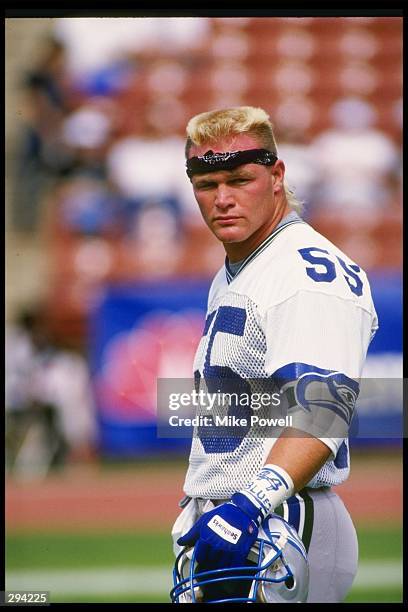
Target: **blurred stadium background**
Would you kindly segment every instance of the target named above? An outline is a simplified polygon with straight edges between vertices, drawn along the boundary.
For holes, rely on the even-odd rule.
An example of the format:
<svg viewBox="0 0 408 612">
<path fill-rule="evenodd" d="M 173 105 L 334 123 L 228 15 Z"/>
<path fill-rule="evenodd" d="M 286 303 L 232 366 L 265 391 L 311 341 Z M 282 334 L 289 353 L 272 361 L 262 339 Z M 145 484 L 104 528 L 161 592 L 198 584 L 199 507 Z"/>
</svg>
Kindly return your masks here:
<svg viewBox="0 0 408 612">
<path fill-rule="evenodd" d="M 54 602 L 167 602 L 173 561 L 169 531 L 176 516 L 188 454 L 188 440 L 157 439 L 155 427 L 156 377 L 189 377 L 194 346 L 201 333 L 208 285 L 223 259 L 223 250 L 202 224 L 184 172 L 183 148 L 185 123 L 195 112 L 242 103 L 265 107 L 276 126 L 279 155 L 286 162 L 288 182 L 306 203 L 305 218 L 368 271 L 382 328 L 371 346 L 365 375 L 381 379 L 402 379 L 402 17 L 90 18 L 6 18 L 6 588 L 48 590 Z M 347 602 L 402 601 L 402 466 L 399 402 L 368 407 L 360 415 L 361 423 L 386 436 L 353 439 L 351 478 L 338 489 L 358 528 L 361 567 Z"/>
</svg>

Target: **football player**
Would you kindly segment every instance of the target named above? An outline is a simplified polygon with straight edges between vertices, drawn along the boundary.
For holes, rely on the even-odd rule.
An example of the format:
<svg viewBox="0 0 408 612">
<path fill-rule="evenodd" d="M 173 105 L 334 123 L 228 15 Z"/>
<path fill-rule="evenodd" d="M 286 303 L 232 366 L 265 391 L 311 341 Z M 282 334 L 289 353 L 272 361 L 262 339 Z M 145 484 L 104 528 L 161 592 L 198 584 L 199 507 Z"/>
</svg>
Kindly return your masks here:
<svg viewBox="0 0 408 612">
<path fill-rule="evenodd" d="M 192 118 L 187 125 L 186 169 L 204 221 L 225 248 L 226 258 L 210 287 L 205 328 L 195 356 L 194 375 L 197 384 L 205 383 L 215 390 L 235 388 L 253 390 L 253 381 L 266 381 L 285 396 L 289 412 L 298 410 L 299 420 L 273 434 L 265 434 L 260 425 L 249 419 L 233 436 L 226 426 L 209 431 L 197 426 L 193 439 L 180 514 L 172 530 L 175 554 L 194 549 L 194 562 L 201 571 L 222 571 L 248 565 L 260 533 L 268 532 L 268 522 L 280 515 L 302 541 L 307 554 L 309 576 L 307 602 L 342 602 L 350 589 L 357 570 L 358 548 L 356 533 L 348 511 L 332 486 L 342 484 L 350 473 L 348 433 L 367 349 L 378 325 L 367 276 L 357 264 L 301 218 L 301 206 L 285 181 L 285 163 L 279 157 L 272 126 L 265 110 L 247 106 L 205 112 Z M 213 595 L 208 583 L 199 595 L 203 601 L 232 601 L 231 590 L 226 600 L 219 594 Z M 226 414 L 250 417 L 256 412 L 231 402 Z M 311 426 L 302 424 L 302 415 L 316 416 Z M 344 425 L 330 428 L 334 422 Z"/>
</svg>

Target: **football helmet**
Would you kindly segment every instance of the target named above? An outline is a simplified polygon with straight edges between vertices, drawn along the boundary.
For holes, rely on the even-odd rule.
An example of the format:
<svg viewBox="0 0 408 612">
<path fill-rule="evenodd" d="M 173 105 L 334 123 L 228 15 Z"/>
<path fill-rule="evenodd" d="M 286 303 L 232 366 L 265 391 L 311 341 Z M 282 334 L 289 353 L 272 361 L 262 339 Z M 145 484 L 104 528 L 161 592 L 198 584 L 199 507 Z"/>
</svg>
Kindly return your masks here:
<svg viewBox="0 0 408 612">
<path fill-rule="evenodd" d="M 290 603 L 305 602 L 308 594 L 309 572 L 306 550 L 296 531 L 283 519 L 277 515 L 272 515 L 263 522 L 257 539 L 248 556 L 246 565 L 241 567 L 211 569 L 198 567 L 195 556 L 195 548 L 184 548 L 177 557 L 173 572 L 173 587 L 169 595 L 173 603 Z"/>
</svg>

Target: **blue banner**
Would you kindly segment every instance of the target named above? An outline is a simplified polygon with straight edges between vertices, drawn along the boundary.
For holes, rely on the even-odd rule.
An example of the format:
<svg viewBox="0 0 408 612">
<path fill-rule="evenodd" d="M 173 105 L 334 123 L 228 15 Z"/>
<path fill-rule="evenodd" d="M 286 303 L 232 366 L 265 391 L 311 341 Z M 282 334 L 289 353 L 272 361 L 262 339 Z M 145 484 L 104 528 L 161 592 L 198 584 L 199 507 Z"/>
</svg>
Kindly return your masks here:
<svg viewBox="0 0 408 612">
<path fill-rule="evenodd" d="M 203 330 L 210 281 L 175 280 L 109 287 L 91 317 L 89 328 L 90 362 L 99 423 L 100 439 L 100 449 L 103 454 L 113 456 L 125 456 L 146 455 L 161 451 L 171 452 L 189 449 L 190 441 L 158 439 L 156 422 L 157 378 L 191 378 L 194 355 Z"/>
<path fill-rule="evenodd" d="M 379 328 L 369 348 L 363 374 L 363 379 L 381 379 L 383 383 L 383 388 L 389 387 L 390 392 L 376 401 L 358 404 L 357 416 L 358 426 L 356 426 L 357 436 L 350 439 L 350 446 L 377 445 L 395 444 L 402 445 L 403 431 L 402 409 L 403 377 L 403 329 L 402 276 L 400 271 L 394 272 L 370 273 L 369 278 L 373 299 L 379 322 Z M 377 436 L 376 432 L 381 432 L 381 436 Z"/>
</svg>

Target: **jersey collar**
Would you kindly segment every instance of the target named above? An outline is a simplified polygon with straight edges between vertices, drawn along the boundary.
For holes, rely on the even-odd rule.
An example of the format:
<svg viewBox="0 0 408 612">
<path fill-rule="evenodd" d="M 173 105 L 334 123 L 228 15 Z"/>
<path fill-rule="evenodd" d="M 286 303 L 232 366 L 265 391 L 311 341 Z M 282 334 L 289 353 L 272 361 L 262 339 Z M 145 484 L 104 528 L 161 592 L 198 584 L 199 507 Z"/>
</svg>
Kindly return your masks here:
<svg viewBox="0 0 408 612">
<path fill-rule="evenodd" d="M 263 242 L 251 253 L 244 259 L 238 269 L 234 272 L 232 271 L 227 255 L 225 259 L 225 266 L 227 283 L 230 284 L 235 277 L 252 261 L 269 246 L 274 239 L 287 227 L 296 223 L 305 223 L 296 213 L 287 215 L 287 221 L 281 222 Z"/>
</svg>

